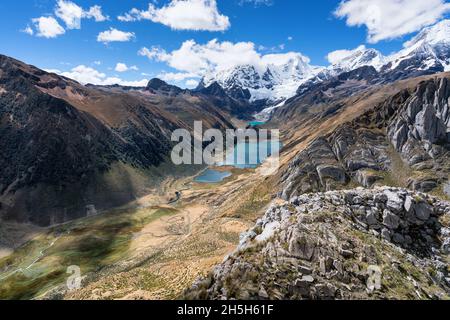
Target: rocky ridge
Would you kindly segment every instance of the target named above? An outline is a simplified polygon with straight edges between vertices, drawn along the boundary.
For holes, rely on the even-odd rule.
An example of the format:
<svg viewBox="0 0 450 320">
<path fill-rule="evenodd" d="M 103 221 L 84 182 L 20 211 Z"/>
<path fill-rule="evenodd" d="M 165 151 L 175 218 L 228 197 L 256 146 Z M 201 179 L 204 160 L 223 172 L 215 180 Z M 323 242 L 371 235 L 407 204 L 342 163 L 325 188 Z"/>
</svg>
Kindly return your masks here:
<svg viewBox="0 0 450 320">
<path fill-rule="evenodd" d="M 403 90 L 368 111 L 352 121 L 344 123 L 331 133 L 318 137 L 304 150 L 297 154 L 284 171 L 281 178 L 282 186 L 281 196 L 285 199 L 307 192 L 325 191 L 342 188 L 352 183 L 366 187 L 386 183 L 426 192 L 435 191 L 445 195 L 445 186 L 449 179 L 450 169 L 450 130 L 449 111 L 450 85 L 448 76 L 439 76 L 419 83 L 413 90 Z M 339 109 L 325 111 L 321 116 L 326 118 L 339 112 Z M 394 177 L 401 174 L 405 177 L 401 179 Z"/>
<path fill-rule="evenodd" d="M 380 187 L 372 190 L 360 189 L 310 194 L 292 197 L 289 202 L 275 202 L 252 229 L 242 235 L 238 248 L 210 273 L 207 278 L 198 280 L 186 293 L 186 297 L 192 299 L 410 299 L 448 299 L 450 295 L 449 259 L 450 247 L 450 204 L 428 195 L 397 188 Z"/>
</svg>

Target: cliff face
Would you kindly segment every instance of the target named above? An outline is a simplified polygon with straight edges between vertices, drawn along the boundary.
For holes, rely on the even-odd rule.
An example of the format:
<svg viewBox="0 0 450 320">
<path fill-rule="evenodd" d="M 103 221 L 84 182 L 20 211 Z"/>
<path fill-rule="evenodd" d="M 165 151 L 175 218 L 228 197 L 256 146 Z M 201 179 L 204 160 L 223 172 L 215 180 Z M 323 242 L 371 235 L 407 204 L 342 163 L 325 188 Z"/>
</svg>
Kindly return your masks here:
<svg viewBox="0 0 450 320">
<path fill-rule="evenodd" d="M 282 197 L 286 199 L 305 192 L 325 191 L 354 184 L 370 187 L 376 184 L 386 184 L 407 187 L 417 191 L 445 193 L 445 186 L 449 179 L 450 169 L 450 127 L 449 114 L 450 80 L 446 75 L 421 82 L 418 86 L 411 90 L 403 90 L 351 121 L 343 123 L 330 133 L 316 138 L 308 147 L 296 156 L 282 174 Z"/>
<path fill-rule="evenodd" d="M 184 295 L 191 299 L 448 299 L 450 295 L 450 280 L 448 270 L 450 247 L 450 204 L 424 194 L 400 189 L 383 187 L 372 190 L 361 189 L 302 195 L 291 198 L 289 202 L 273 204 L 251 230 L 241 236 L 241 241 L 236 251 L 229 256 L 205 279 L 199 280 Z"/>
</svg>

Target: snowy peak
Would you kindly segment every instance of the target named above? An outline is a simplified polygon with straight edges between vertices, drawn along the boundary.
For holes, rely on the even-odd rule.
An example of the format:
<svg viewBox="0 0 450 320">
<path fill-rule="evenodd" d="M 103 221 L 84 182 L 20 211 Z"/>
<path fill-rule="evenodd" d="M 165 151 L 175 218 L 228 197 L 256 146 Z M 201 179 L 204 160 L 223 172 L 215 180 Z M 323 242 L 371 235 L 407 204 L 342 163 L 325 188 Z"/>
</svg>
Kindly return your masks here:
<svg viewBox="0 0 450 320">
<path fill-rule="evenodd" d="M 372 66 L 379 71 L 386 62 L 386 57 L 384 56 L 378 51 L 374 49 L 369 49 L 364 46 L 360 46 L 354 50 L 349 51 L 345 51 L 340 59 L 336 58 L 331 61 L 332 65 L 328 69 L 333 71 L 337 74 L 344 72 L 346 72 L 360 68 L 364 66 Z"/>
<path fill-rule="evenodd" d="M 406 65 L 410 68 L 413 64 L 417 69 L 424 70 L 450 71 L 450 20 L 443 20 L 437 24 L 422 30 L 419 34 L 409 41 L 404 44 L 404 49 L 390 57 L 391 64 L 389 68 L 394 69 Z"/>
<path fill-rule="evenodd" d="M 436 46 L 445 44 L 448 45 L 450 44 L 450 20 L 444 20 L 432 26 L 424 29 L 416 36 L 412 39 L 404 44 L 405 48 L 417 47 L 423 44 L 427 44 L 433 47 Z"/>
<path fill-rule="evenodd" d="M 320 67 L 312 66 L 308 58 L 299 53 L 291 52 L 284 54 L 270 54 L 262 56 L 255 64 L 242 65 L 226 70 L 217 71 L 205 76 L 202 82 L 202 86 L 207 87 L 216 82 L 230 95 L 236 92 L 245 92 L 245 96 L 250 95 L 250 101 L 265 100 L 269 106 L 278 105 L 296 94 L 298 88 L 306 83 L 318 83 L 348 72 L 364 67 L 374 67 L 379 74 L 380 81 L 391 82 L 407 78 L 450 70 L 450 20 L 445 20 L 424 29 L 409 41 L 404 44 L 404 49 L 387 57 L 373 48 L 367 48 L 363 45 L 353 50 L 337 50 L 328 55 L 329 67 Z"/>
<path fill-rule="evenodd" d="M 266 100 L 273 102 L 284 100 L 293 96 L 300 85 L 314 75 L 318 73 L 318 68 L 314 67 L 309 64 L 309 59 L 297 53 L 289 53 L 285 54 L 269 55 L 264 56 L 258 64 L 237 66 L 228 70 L 223 70 L 219 72 L 205 76 L 202 82 L 202 86 L 208 87 L 215 82 L 219 83 L 228 93 L 238 88 L 251 91 L 251 101 L 262 100 Z"/>
</svg>

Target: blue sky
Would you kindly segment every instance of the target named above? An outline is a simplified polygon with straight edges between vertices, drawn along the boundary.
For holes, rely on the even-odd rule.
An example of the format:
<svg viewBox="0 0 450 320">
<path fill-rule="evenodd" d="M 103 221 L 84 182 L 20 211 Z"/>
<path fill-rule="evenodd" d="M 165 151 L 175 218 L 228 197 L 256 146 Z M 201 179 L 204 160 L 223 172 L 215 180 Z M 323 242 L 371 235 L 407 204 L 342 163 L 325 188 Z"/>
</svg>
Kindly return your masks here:
<svg viewBox="0 0 450 320">
<path fill-rule="evenodd" d="M 160 53 L 170 54 L 181 47 L 184 42 L 193 39 L 200 47 L 215 38 L 219 44 L 226 41 L 232 43 L 251 42 L 258 54 L 300 52 L 311 59 L 311 64 L 328 65 L 326 57 L 329 52 L 340 49 L 352 49 L 362 44 L 375 48 L 386 54 L 399 50 L 405 40 L 410 39 L 421 27 L 432 24 L 448 16 L 450 4 L 443 0 L 371 0 L 379 6 L 371 9 L 380 10 L 373 26 L 373 15 L 366 17 L 364 11 L 369 0 L 347 0 L 343 2 L 336 0 L 306 1 L 290 0 L 217 0 L 216 16 L 210 27 L 201 21 L 199 28 L 194 25 L 200 21 L 187 22 L 186 28 L 181 20 L 186 17 L 186 10 L 182 10 L 176 21 L 169 22 L 172 16 L 164 16 L 160 10 L 175 2 L 194 2 L 215 7 L 216 0 L 141 0 L 135 1 L 71 0 L 86 13 L 94 6 L 101 6 L 102 19 L 84 14 L 79 28 L 71 26 L 54 12 L 58 0 L 1 0 L 0 5 L 0 53 L 11 56 L 42 68 L 68 72 L 80 65 L 97 70 L 104 77 L 111 77 L 134 81 L 157 76 L 164 72 L 181 73 L 194 73 L 192 68 L 174 67 L 179 65 Z M 39 36 L 35 18 L 52 16 L 65 33 L 50 37 Z M 111 28 L 134 35 L 124 42 L 98 42 L 98 35 Z M 135 21 L 120 21 L 118 17 L 123 16 L 133 8 L 140 10 L 141 14 L 131 14 Z M 137 54 L 144 47 L 159 52 L 150 58 Z M 149 3 L 153 3 L 153 19 L 142 18 L 149 9 Z M 115 71 L 117 63 L 125 63 L 128 69 L 123 72 Z M 178 84 L 195 77 L 191 74 L 181 79 Z M 414 19 L 415 11 L 420 12 L 423 19 Z M 334 13 L 340 8 L 340 18 Z M 413 6 L 406 9 L 404 2 Z M 29 33 L 23 32 L 29 26 Z M 398 20 L 397 25 L 390 20 Z M 401 18 L 397 11 L 402 10 Z"/>
</svg>

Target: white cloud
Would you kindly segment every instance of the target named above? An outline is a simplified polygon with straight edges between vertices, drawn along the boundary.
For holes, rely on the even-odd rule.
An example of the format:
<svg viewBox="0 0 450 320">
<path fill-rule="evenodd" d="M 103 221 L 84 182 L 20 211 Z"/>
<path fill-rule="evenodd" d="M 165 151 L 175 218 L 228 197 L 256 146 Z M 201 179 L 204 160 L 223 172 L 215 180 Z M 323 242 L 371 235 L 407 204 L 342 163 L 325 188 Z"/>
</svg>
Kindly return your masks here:
<svg viewBox="0 0 450 320">
<path fill-rule="evenodd" d="M 164 72 L 160 74 L 156 77 L 167 82 L 180 82 L 185 80 L 189 78 L 193 78 L 198 77 L 198 75 L 193 73 L 178 72 Z"/>
<path fill-rule="evenodd" d="M 353 50 L 345 50 L 347 49 L 342 50 L 338 50 L 331 52 L 327 55 L 327 59 L 331 64 L 335 64 L 350 56 L 355 52 L 364 50 L 367 48 L 363 45 L 360 46 Z"/>
<path fill-rule="evenodd" d="M 129 67 L 124 63 L 117 63 L 116 68 L 115 66 L 115 71 L 119 72 L 123 72 L 130 71 L 130 70 L 137 71 L 139 70 L 137 66 L 133 66 Z"/>
<path fill-rule="evenodd" d="M 193 88 L 197 87 L 199 83 L 199 81 L 192 79 L 188 79 L 190 80 L 187 80 L 185 84 L 187 86 L 185 87 Z"/>
<path fill-rule="evenodd" d="M 76 4 L 70 1 L 58 0 L 57 5 L 55 9 L 55 15 L 59 18 L 65 22 L 67 29 L 81 29 L 81 19 L 83 15 L 83 9 Z"/>
<path fill-rule="evenodd" d="M 269 64 L 278 65 L 282 65 L 293 59 L 300 57 L 305 61 L 309 61 L 309 59 L 296 52 L 291 52 L 280 54 L 272 54 L 262 55 L 256 51 L 254 42 L 240 42 L 236 43 L 228 42 L 219 42 L 215 39 L 203 45 L 197 43 L 193 40 L 185 41 L 180 48 L 169 53 L 162 49 L 155 47 L 149 49 L 144 47 L 137 54 L 148 57 L 149 59 L 167 63 L 171 67 L 177 70 L 183 74 L 189 74 L 201 77 L 208 73 L 224 71 L 236 66 L 243 65 L 252 65 L 263 71 Z"/>
<path fill-rule="evenodd" d="M 294 38 L 291 36 L 290 35 L 287 39 L 289 40 L 287 41 L 292 41 Z"/>
<path fill-rule="evenodd" d="M 116 68 L 115 66 L 115 71 L 120 72 L 125 72 L 129 70 L 128 66 L 126 64 L 122 63 L 117 63 Z"/>
<path fill-rule="evenodd" d="M 51 38 L 55 38 L 65 33 L 65 29 L 61 26 L 55 18 L 51 17 L 42 17 L 38 18 L 32 19 L 32 21 L 36 29 L 37 35 L 38 37 Z"/>
<path fill-rule="evenodd" d="M 29 35 L 34 35 L 34 30 L 28 25 L 27 27 L 21 30 L 20 31 Z"/>
<path fill-rule="evenodd" d="M 125 42 L 129 41 L 135 37 L 135 34 L 131 32 L 126 32 L 118 30 L 114 28 L 109 28 L 111 29 L 100 33 L 99 34 L 96 41 L 105 43 L 114 42 Z"/>
<path fill-rule="evenodd" d="M 149 80 L 148 79 L 144 79 L 137 81 L 128 81 L 115 77 L 107 77 L 107 75 L 93 68 L 84 65 L 80 65 L 70 70 L 72 71 L 58 73 L 64 76 L 70 78 L 79 82 L 83 84 L 108 85 L 112 85 L 117 84 L 125 86 L 142 87 L 146 86 Z"/>
<path fill-rule="evenodd" d="M 110 19 L 109 18 L 109 17 L 104 15 L 102 12 L 102 10 L 101 6 L 95 5 L 88 10 L 90 11 L 85 11 L 84 13 L 84 17 L 93 19 L 97 22 L 102 22 Z"/>
<path fill-rule="evenodd" d="M 71 1 L 65 0 L 58 0 L 57 5 L 55 9 L 55 15 L 59 18 L 64 21 L 68 29 L 81 29 L 81 19 L 84 18 L 91 19 L 95 19 L 95 21 L 100 22 L 107 20 L 108 18 L 107 16 L 103 15 L 101 6 L 96 5 L 92 7 L 86 12 L 83 8 Z"/>
<path fill-rule="evenodd" d="M 433 24 L 442 18 L 444 14 L 450 11 L 450 4 L 443 0 L 343 0 L 335 12 L 336 17 L 345 18 L 348 26 L 366 26 L 368 30 L 368 42 L 372 43 L 376 43 L 382 40 L 394 39 L 399 37 L 419 30 L 426 26 Z"/>
<path fill-rule="evenodd" d="M 42 69 L 45 71 L 49 73 L 52 73 L 59 74 L 62 72 L 58 69 Z"/>
<path fill-rule="evenodd" d="M 178 30 L 193 30 L 216 31 L 222 31 L 227 30 L 230 26 L 230 22 L 228 17 L 220 13 L 217 6 L 216 0 L 173 0 L 167 5 L 157 9 L 154 4 L 149 4 L 148 10 L 139 10 L 134 8 L 129 12 L 117 18 L 121 21 L 131 21 L 148 20 L 168 26 L 173 29 Z"/>
</svg>

